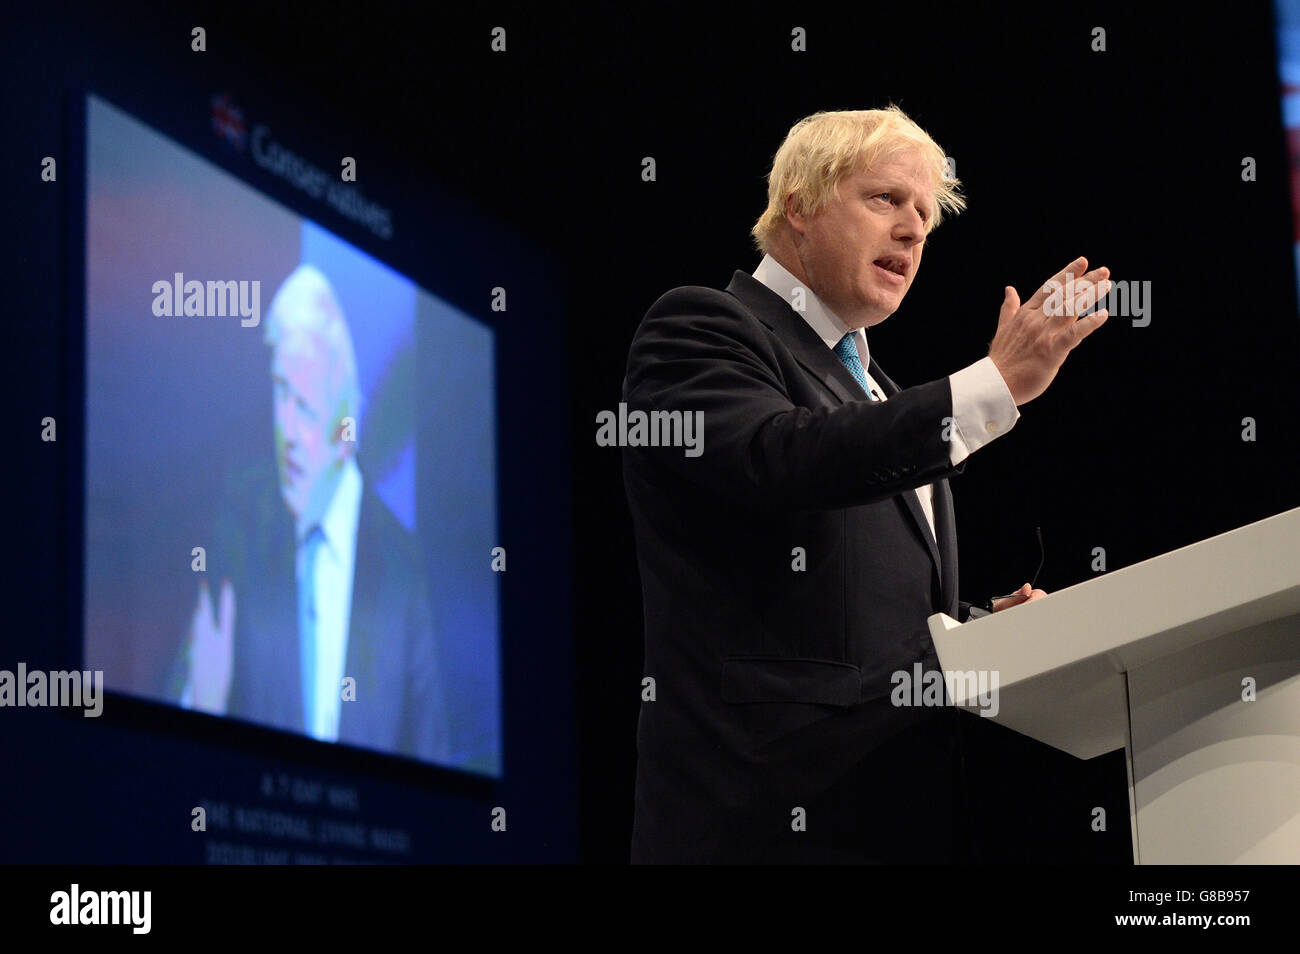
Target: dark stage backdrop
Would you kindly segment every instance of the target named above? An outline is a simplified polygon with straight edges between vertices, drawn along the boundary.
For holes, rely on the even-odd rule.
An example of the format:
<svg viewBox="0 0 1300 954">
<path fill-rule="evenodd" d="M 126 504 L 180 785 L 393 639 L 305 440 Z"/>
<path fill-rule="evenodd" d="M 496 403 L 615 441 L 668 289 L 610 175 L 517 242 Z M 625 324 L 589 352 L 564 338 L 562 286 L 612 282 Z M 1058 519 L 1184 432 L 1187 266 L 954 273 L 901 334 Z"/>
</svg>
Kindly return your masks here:
<svg viewBox="0 0 1300 954">
<path fill-rule="evenodd" d="M 523 308 L 496 321 L 498 339 L 515 343 L 515 393 L 539 395 L 525 411 L 547 437 L 504 459 L 518 493 L 502 489 L 503 520 L 528 538 L 530 559 L 556 558 L 546 585 L 566 589 L 573 623 L 525 641 L 543 671 L 518 672 L 535 725 L 561 726 L 577 747 L 577 775 L 550 761 L 552 748 L 519 753 L 527 783 L 510 790 L 523 828 L 530 810 L 551 824 L 573 806 L 577 832 L 561 825 L 520 854 L 621 864 L 628 856 L 642 652 L 639 587 L 617 449 L 595 446 L 596 413 L 617 405 L 629 341 L 645 309 L 677 284 L 726 285 L 733 271 L 758 264 L 747 232 L 765 204 L 764 173 L 790 124 L 815 110 L 902 105 L 954 157 L 970 209 L 936 231 L 904 307 L 871 333 L 872 352 L 903 387 L 939 378 L 985 355 L 1005 285 L 1028 291 L 1080 253 L 1111 268 L 1114 279 L 1150 284 L 1149 325 L 1114 316 L 1073 354 L 1046 395 L 1026 406 L 1013 433 L 977 453 L 954 484 L 964 599 L 1006 592 L 1030 578 L 1040 558 L 1033 528 L 1042 527 L 1047 557 L 1037 584 L 1051 591 L 1091 578 L 1096 547 L 1110 571 L 1298 505 L 1295 360 L 1300 334 L 1271 8 L 1105 3 L 1056 10 L 908 5 L 897 13 L 820 3 L 770 10 L 744 4 L 715 15 L 692 3 L 605 12 L 515 6 L 443 7 L 419 16 L 368 3 L 293 15 L 268 4 L 254 10 L 26 8 L 3 38 L 3 189 L 14 199 L 0 238 L 8 301 L 6 399 L 11 455 L 0 662 L 35 657 L 66 638 L 68 565 L 80 552 L 66 536 L 67 501 L 58 496 L 78 435 L 40 444 L 38 421 L 66 400 L 66 352 L 74 334 L 66 228 L 80 185 L 40 183 L 40 158 L 67 151 L 69 91 L 103 79 L 138 93 L 177 75 L 201 88 L 227 89 L 296 117 L 301 130 L 328 130 L 329 150 L 359 137 L 383 168 L 387 195 L 422 197 L 433 181 L 544 249 L 564 306 L 544 321 Z M 243 755 L 236 738 L 161 731 L 148 717 L 107 728 L 0 714 L 0 743 L 22 760 L 24 785 L 3 787 L 0 811 L 24 827 L 16 858 L 112 861 L 131 844 L 130 860 L 184 860 L 150 819 L 214 772 L 306 758 L 298 749 Z M 1129 861 L 1125 771 L 1119 753 L 1082 764 L 1006 732 L 999 745 L 1033 784 L 1022 789 L 994 776 L 978 789 L 986 860 Z M 387 792 L 395 819 L 421 811 L 431 780 L 398 778 Z M 572 477 L 566 488 L 532 484 L 533 463 L 563 461 Z M 456 857 L 504 857 L 483 839 L 457 846 Z M 1107 807 L 1111 831 L 1099 836 L 1086 825 L 1092 805 Z M 573 503 L 556 521 L 537 522 L 568 489 Z M 208 52 L 189 51 L 192 26 L 207 28 Z M 505 27 L 508 52 L 493 54 L 491 30 Z M 807 52 L 791 51 L 791 30 L 806 29 Z M 368 778 L 369 765 L 348 765 L 345 778 Z M 644 158 L 655 159 L 656 181 L 642 181 Z M 1255 419 L 1256 440 L 1242 440 L 1243 418 Z M 1106 51 L 1092 50 L 1095 28 L 1105 29 Z M 1255 181 L 1242 179 L 1245 158 L 1256 160 Z M 512 551 L 509 575 L 530 572 Z M 572 529 L 572 561 L 558 524 Z M 574 694 L 561 673 L 573 661 Z"/>
</svg>

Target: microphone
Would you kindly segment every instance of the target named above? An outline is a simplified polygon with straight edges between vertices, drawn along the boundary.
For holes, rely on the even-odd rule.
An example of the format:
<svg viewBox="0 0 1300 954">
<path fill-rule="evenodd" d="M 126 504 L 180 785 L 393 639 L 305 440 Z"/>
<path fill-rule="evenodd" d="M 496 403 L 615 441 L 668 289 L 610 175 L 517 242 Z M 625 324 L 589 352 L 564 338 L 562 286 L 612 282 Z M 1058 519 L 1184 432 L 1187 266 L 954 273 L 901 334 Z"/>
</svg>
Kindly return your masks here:
<svg viewBox="0 0 1300 954">
<path fill-rule="evenodd" d="M 1041 526 L 1036 526 L 1036 534 L 1040 548 L 1040 562 L 1031 582 L 1031 590 L 1035 587 L 1036 581 L 1039 574 L 1045 561 L 1045 548 L 1042 537 Z M 1014 593 L 990 598 L 985 607 L 990 613 L 994 612 L 994 602 L 998 600 L 1010 598 L 1022 595 L 1018 591 Z"/>
</svg>

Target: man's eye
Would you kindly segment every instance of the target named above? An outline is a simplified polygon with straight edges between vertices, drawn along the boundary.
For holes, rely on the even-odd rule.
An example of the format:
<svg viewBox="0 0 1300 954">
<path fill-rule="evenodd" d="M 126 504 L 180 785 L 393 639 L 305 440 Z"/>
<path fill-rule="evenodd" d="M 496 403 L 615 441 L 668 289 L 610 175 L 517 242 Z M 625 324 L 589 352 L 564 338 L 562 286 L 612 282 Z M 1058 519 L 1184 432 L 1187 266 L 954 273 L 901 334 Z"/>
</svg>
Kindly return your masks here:
<svg viewBox="0 0 1300 954">
<path fill-rule="evenodd" d="M 883 192 L 875 195 L 874 198 L 883 198 L 887 201 L 892 201 L 892 194 L 887 192 Z"/>
</svg>

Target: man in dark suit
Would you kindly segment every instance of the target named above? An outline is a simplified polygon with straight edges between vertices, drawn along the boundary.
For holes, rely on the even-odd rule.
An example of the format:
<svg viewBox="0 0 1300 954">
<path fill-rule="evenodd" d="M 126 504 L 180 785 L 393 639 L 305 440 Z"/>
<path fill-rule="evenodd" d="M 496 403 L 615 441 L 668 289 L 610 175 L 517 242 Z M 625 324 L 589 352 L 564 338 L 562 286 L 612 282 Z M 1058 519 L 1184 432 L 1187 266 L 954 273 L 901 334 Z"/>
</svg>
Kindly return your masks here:
<svg viewBox="0 0 1300 954">
<path fill-rule="evenodd" d="M 216 608 L 203 581 L 189 634 L 168 677 L 173 697 L 186 706 L 337 741 L 443 762 L 450 759 L 449 727 L 432 618 L 415 542 L 379 497 L 365 483 L 355 458 L 359 390 L 351 338 L 333 290 L 319 270 L 303 265 L 285 280 L 272 303 L 265 333 L 272 352 L 277 467 L 266 466 L 230 478 L 217 509 L 206 573 L 223 581 Z"/>
<path fill-rule="evenodd" d="M 629 412 L 699 414 L 703 452 L 665 446 L 626 446 L 623 465 L 645 601 L 645 674 L 655 680 L 655 697 L 640 708 L 633 862 L 844 861 L 963 861 L 961 788 L 964 724 L 952 708 L 896 706 L 890 696 L 898 674 L 939 668 L 925 619 L 939 610 L 965 622 L 973 608 L 958 598 L 956 537 L 948 475 L 962 472 L 966 456 L 1012 427 L 1022 406 L 1047 388 L 1071 348 L 1105 320 L 1105 311 L 1076 320 L 1107 287 L 1105 268 L 1086 273 L 1082 258 L 1054 278 L 1070 290 L 1052 299 L 1050 283 L 1024 303 L 1007 287 L 990 356 L 943 379 L 901 390 L 869 354 L 864 330 L 895 312 L 916 275 L 926 237 L 942 214 L 964 206 L 937 144 L 898 109 L 815 114 L 791 129 L 769 176 L 769 206 L 753 231 L 764 257 L 753 277 L 737 270 L 725 292 L 696 286 L 670 290 L 649 309 L 632 342 L 623 392 Z M 1046 594 L 1027 585 L 994 611 Z"/>
</svg>

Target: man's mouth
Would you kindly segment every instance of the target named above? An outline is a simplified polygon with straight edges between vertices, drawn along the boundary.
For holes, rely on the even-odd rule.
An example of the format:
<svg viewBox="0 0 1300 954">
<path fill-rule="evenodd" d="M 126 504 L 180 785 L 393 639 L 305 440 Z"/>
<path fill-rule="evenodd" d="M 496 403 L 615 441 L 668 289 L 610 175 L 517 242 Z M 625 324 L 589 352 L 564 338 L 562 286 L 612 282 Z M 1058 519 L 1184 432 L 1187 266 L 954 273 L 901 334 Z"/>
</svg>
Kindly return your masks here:
<svg viewBox="0 0 1300 954">
<path fill-rule="evenodd" d="M 873 261 L 873 267 L 879 271 L 888 281 L 900 285 L 904 283 L 908 266 L 908 262 L 904 257 L 895 255 L 887 255 Z"/>
<path fill-rule="evenodd" d="M 286 476 L 290 482 L 295 482 L 301 477 L 303 470 L 288 458 L 282 458 L 283 469 Z"/>
</svg>

